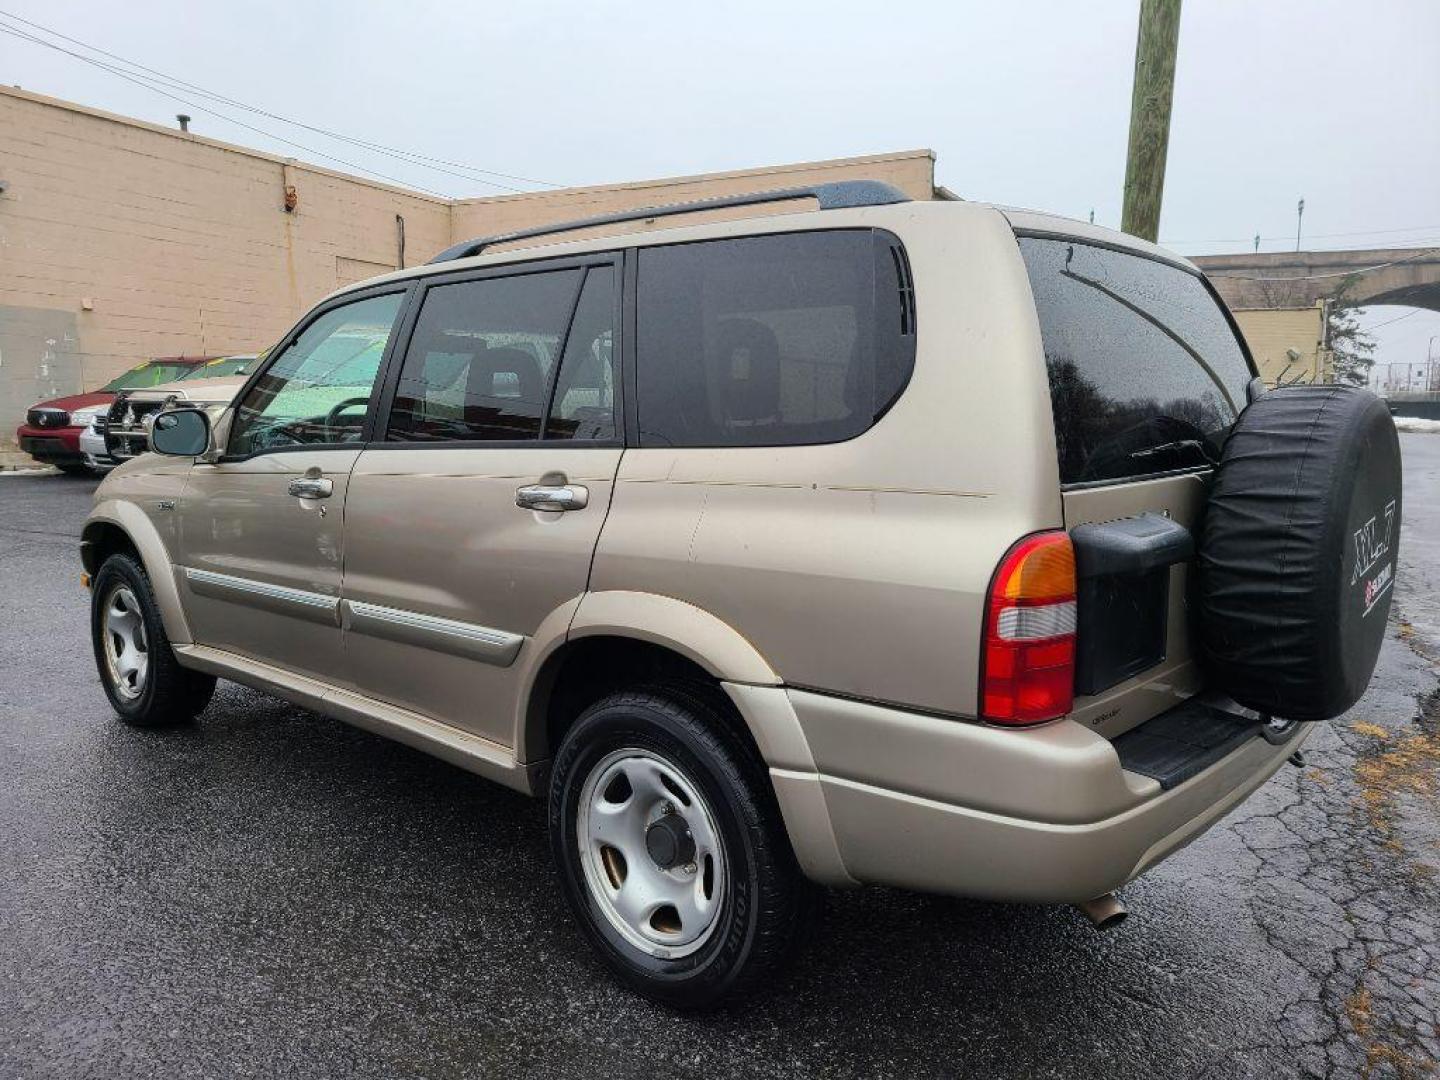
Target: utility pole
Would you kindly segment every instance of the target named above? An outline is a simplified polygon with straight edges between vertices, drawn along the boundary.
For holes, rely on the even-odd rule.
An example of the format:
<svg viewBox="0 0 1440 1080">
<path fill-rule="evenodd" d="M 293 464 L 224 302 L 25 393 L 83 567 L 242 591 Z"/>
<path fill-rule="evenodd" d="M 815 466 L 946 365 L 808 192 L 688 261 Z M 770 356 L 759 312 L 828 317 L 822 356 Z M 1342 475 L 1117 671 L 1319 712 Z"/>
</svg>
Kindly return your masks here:
<svg viewBox="0 0 1440 1080">
<path fill-rule="evenodd" d="M 1157 240 L 1167 153 L 1181 6 L 1181 0 L 1140 0 L 1140 8 L 1122 216 L 1122 231 L 1153 242 Z"/>
<path fill-rule="evenodd" d="M 1305 200 L 1300 197 L 1297 207 L 1297 230 L 1295 251 L 1299 252 L 1301 241 L 1301 227 L 1305 205 Z"/>
<path fill-rule="evenodd" d="M 1254 238 L 1254 250 L 1257 254 L 1260 243 L 1261 237 L 1258 231 Z"/>
</svg>

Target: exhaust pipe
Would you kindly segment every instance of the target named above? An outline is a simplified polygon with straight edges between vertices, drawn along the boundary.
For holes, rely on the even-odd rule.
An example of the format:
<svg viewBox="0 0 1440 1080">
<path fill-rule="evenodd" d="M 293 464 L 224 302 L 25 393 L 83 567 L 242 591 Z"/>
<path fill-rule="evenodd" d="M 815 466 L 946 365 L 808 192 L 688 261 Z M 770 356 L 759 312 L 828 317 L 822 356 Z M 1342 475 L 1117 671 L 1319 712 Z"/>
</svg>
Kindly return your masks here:
<svg viewBox="0 0 1440 1080">
<path fill-rule="evenodd" d="M 1096 931 L 1107 931 L 1119 926 L 1127 918 L 1128 910 L 1112 892 L 1100 897 L 1073 905 L 1090 921 Z"/>
</svg>

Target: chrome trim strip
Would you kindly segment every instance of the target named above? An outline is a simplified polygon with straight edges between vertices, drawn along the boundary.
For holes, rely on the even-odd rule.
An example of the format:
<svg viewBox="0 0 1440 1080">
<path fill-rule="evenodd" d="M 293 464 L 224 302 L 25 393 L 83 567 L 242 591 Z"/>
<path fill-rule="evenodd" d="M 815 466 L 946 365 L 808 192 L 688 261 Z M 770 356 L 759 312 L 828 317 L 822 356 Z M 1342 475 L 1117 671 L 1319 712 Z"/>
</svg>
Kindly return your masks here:
<svg viewBox="0 0 1440 1080">
<path fill-rule="evenodd" d="M 522 635 L 451 619 L 345 599 L 342 603 L 344 627 L 350 631 L 463 656 L 504 667 L 513 662 L 524 639 Z"/>
<path fill-rule="evenodd" d="M 185 567 L 184 573 L 191 590 L 198 595 L 245 604 L 339 626 L 339 597 L 311 592 L 240 577 L 195 568 Z"/>
</svg>

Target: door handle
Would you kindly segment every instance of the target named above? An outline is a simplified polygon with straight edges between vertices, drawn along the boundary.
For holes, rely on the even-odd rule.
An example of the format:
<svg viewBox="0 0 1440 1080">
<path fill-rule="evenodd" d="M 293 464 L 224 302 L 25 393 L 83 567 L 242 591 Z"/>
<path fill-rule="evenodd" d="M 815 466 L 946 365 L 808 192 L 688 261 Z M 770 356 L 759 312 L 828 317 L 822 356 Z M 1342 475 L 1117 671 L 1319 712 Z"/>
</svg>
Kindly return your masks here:
<svg viewBox="0 0 1440 1080">
<path fill-rule="evenodd" d="M 550 485 L 541 484 L 524 486 L 517 489 L 515 500 L 517 506 L 526 509 L 545 511 L 566 511 L 582 509 L 588 504 L 588 488 L 581 485 Z"/>
<path fill-rule="evenodd" d="M 331 496 L 333 489 L 332 481 L 328 478 L 307 476 L 293 479 L 289 482 L 288 491 L 291 496 L 309 499 L 323 499 Z"/>
</svg>

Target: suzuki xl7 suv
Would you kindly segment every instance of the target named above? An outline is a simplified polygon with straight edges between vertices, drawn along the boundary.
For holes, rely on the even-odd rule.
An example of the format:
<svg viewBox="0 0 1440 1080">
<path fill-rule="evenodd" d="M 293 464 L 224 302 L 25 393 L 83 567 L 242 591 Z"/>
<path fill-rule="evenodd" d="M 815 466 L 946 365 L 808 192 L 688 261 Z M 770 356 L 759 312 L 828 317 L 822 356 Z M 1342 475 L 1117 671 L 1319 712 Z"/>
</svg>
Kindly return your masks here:
<svg viewBox="0 0 1440 1080">
<path fill-rule="evenodd" d="M 814 916 L 815 886 L 887 885 L 995 900 L 1079 904 L 1102 925 L 1124 914 L 1112 892 L 1210 827 L 1298 752 L 1310 726 L 1351 706 L 1371 676 L 1391 599 L 1400 503 L 1397 439 L 1386 409 L 1369 393 L 1329 385 L 1265 391 L 1233 322 L 1201 274 L 1183 259 L 1126 236 L 1049 216 L 960 202 L 915 202 L 882 183 L 857 181 L 640 211 L 460 244 L 426 265 L 342 289 L 303 317 L 227 406 L 161 412 L 148 453 L 119 467 L 99 488 L 82 540 L 97 663 L 114 710 L 137 726 L 189 721 L 205 707 L 218 676 L 261 688 L 546 800 L 558 880 L 587 938 L 622 979 L 657 1000 L 698 1007 L 757 988 Z"/>
</svg>

